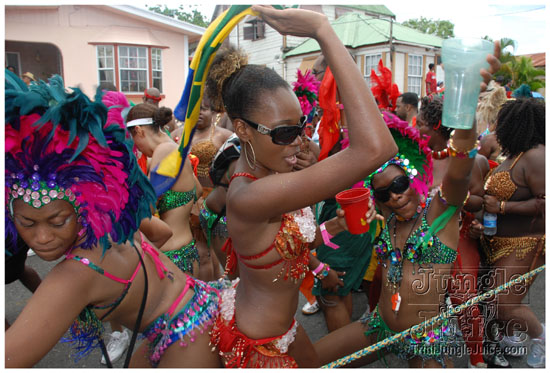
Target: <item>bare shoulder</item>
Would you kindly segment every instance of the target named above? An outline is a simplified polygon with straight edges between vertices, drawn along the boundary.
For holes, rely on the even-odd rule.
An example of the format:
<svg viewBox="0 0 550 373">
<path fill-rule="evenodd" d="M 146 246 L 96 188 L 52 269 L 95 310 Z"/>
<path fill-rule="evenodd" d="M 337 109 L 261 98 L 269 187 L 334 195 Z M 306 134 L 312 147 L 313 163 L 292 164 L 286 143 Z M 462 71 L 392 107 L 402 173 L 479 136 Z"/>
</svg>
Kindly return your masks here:
<svg viewBox="0 0 550 373">
<path fill-rule="evenodd" d="M 215 136 L 219 138 L 220 139 L 222 143 L 226 141 L 233 133 L 233 132 L 225 128 L 217 126 L 215 132 Z"/>
<path fill-rule="evenodd" d="M 545 145 L 540 144 L 535 147 L 531 149 L 530 149 L 524 153 L 524 158 L 530 160 L 536 160 L 542 158 L 542 161 L 544 161 L 545 149 Z"/>
<path fill-rule="evenodd" d="M 171 153 L 178 148 L 178 146 L 175 142 L 169 141 L 168 141 L 158 145 L 155 149 L 152 158 L 152 163 L 155 164 L 163 159 Z"/>
<path fill-rule="evenodd" d="M 477 154 L 475 157 L 475 164 L 481 169 L 484 174 L 489 171 L 490 165 L 489 167 L 489 163 L 487 157 L 481 154 Z"/>
</svg>

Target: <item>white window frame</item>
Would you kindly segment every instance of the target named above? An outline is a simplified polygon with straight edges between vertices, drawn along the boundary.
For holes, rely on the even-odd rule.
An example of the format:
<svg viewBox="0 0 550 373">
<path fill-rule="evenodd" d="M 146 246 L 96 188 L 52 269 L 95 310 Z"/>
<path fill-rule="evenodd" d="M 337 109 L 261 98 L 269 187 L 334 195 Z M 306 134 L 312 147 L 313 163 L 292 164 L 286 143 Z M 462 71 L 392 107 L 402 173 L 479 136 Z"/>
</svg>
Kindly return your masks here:
<svg viewBox="0 0 550 373">
<path fill-rule="evenodd" d="M 379 74 L 378 67 L 379 62 L 382 57 L 382 53 L 380 52 L 381 53 L 368 54 L 364 56 L 365 60 L 365 65 L 364 78 L 367 83 L 368 87 L 372 88 L 370 76 L 371 78 L 371 70 L 374 69 L 377 74 Z"/>
<path fill-rule="evenodd" d="M 162 48 L 151 48 L 151 62 L 152 82 L 152 86 L 158 88 L 160 92 L 163 92 L 163 77 L 162 70 L 163 72 L 162 59 Z M 160 84 L 154 85 L 156 80 L 160 81 Z M 160 77 L 155 77 L 155 73 L 159 73 Z M 158 63 L 155 62 L 158 60 Z M 158 54 L 158 58 L 156 57 Z"/>
<path fill-rule="evenodd" d="M 409 54 L 408 59 L 408 66 L 407 87 L 407 91 L 416 93 L 420 98 L 422 94 L 422 83 L 423 61 L 423 56 L 419 55 Z M 420 83 L 414 84 L 412 80 Z"/>
<path fill-rule="evenodd" d="M 112 71 L 112 76 L 113 80 L 111 83 L 116 86 L 116 75 L 115 67 L 116 69 L 114 47 L 113 45 L 97 45 L 96 48 L 96 59 L 98 75 L 98 81 L 100 85 L 103 82 L 107 82 L 106 80 L 104 81 L 101 80 L 101 71 Z M 111 57 L 112 61 L 111 60 L 112 67 L 101 67 L 100 62 L 100 58 L 106 59 L 104 60 L 107 61 L 108 57 L 100 57 L 100 48 L 108 49 L 109 48 L 111 49 L 112 55 Z"/>
<path fill-rule="evenodd" d="M 122 92 L 126 94 L 139 94 L 144 92 L 148 88 L 149 82 L 149 60 L 148 56 L 150 47 L 142 46 L 118 45 L 118 70 L 120 86 L 119 89 Z M 144 86 L 140 87 L 139 86 L 142 82 L 139 78 L 136 80 L 123 80 L 130 82 L 136 81 L 138 83 L 138 90 L 124 90 L 124 85 L 123 81 L 122 76 L 123 71 L 130 71 L 129 72 L 135 71 L 139 73 L 141 71 L 145 71 L 145 77 L 143 81 Z M 137 67 L 123 67 L 123 62 L 122 64 L 124 58 L 127 58 L 129 63 L 133 57 L 137 59 Z M 129 51 L 135 48 L 137 51 L 137 56 L 130 56 L 130 51 L 127 56 L 123 56 L 121 52 L 124 48 L 128 48 Z M 139 50 L 145 50 L 145 56 L 139 56 Z M 139 64 L 140 60 L 145 61 L 145 66 L 141 67 Z"/>
</svg>

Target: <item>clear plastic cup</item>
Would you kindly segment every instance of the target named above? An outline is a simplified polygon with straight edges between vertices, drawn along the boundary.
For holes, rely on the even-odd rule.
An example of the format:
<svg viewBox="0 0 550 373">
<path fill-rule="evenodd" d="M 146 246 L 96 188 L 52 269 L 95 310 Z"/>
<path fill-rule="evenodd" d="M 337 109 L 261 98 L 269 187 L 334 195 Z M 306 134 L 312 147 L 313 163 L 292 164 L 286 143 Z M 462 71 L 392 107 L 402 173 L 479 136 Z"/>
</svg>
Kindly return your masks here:
<svg viewBox="0 0 550 373">
<path fill-rule="evenodd" d="M 442 46 L 442 59 L 445 76 L 445 91 L 443 107 L 442 124 L 447 127 L 461 129 L 471 129 L 473 123 L 477 106 L 481 80 L 480 69 L 490 67 L 486 59 L 488 54 L 492 53 L 494 48 L 494 43 L 487 40 L 472 38 L 451 38 L 443 41 Z"/>
</svg>

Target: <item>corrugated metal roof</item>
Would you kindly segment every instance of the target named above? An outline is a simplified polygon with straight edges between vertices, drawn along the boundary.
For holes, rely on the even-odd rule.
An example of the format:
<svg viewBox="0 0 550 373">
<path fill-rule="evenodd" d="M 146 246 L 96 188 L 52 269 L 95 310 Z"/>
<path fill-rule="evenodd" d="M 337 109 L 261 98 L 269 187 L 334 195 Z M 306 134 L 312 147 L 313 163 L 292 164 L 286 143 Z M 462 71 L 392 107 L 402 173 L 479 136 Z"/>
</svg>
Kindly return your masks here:
<svg viewBox="0 0 550 373">
<path fill-rule="evenodd" d="M 545 52 L 541 52 L 543 53 L 526 54 L 521 56 L 523 56 L 531 58 L 534 67 L 540 68 L 546 66 L 545 57 Z"/>
<path fill-rule="evenodd" d="M 349 13 L 337 19 L 331 23 L 336 33 L 345 46 L 353 48 L 389 42 L 390 30 L 390 21 L 386 19 L 373 18 L 360 13 Z M 414 29 L 407 27 L 393 21 L 393 29 L 392 34 L 394 42 L 402 42 L 435 47 L 441 47 L 443 39 L 437 36 L 426 34 Z M 320 50 L 318 43 L 313 39 L 309 39 L 284 55 L 285 59 L 287 57 L 315 52 Z"/>
</svg>

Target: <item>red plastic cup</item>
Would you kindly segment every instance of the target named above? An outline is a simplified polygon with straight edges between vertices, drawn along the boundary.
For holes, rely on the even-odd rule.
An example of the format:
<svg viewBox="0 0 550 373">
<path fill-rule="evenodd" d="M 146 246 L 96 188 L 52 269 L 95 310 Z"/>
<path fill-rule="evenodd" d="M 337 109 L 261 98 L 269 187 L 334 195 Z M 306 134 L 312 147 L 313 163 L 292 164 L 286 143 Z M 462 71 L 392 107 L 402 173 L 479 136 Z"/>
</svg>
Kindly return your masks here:
<svg viewBox="0 0 550 373">
<path fill-rule="evenodd" d="M 368 205 L 370 197 L 370 190 L 366 188 L 355 188 L 351 189 L 345 190 L 335 196 L 336 200 L 345 212 L 345 219 L 350 233 L 355 234 L 361 234 L 367 232 L 370 227 L 366 220 L 366 214 L 369 208 Z"/>
</svg>

